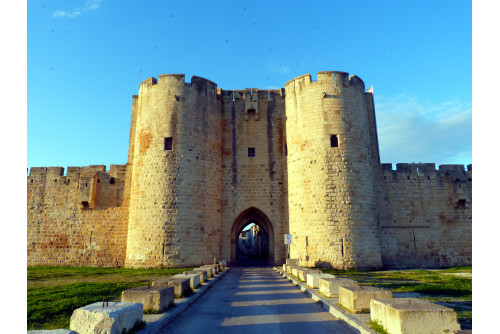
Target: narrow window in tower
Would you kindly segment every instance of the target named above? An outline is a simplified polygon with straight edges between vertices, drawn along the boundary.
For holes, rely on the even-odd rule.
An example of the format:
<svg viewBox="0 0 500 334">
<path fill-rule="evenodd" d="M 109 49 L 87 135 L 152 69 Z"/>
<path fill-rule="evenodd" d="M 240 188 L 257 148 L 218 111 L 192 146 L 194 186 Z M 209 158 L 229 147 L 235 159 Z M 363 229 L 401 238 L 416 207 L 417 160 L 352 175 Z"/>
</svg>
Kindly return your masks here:
<svg viewBox="0 0 500 334">
<path fill-rule="evenodd" d="M 344 243 L 342 237 L 341 239 L 341 252 L 343 258 L 344 256 Z"/>
<path fill-rule="evenodd" d="M 173 137 L 165 137 L 164 142 L 164 150 L 172 150 L 173 148 Z"/>
<path fill-rule="evenodd" d="M 287 144 L 286 143 L 284 148 L 285 154 L 286 157 L 288 154 L 287 148 Z"/>
<path fill-rule="evenodd" d="M 330 135 L 330 141 L 331 147 L 339 147 L 339 144 L 338 135 Z"/>
<path fill-rule="evenodd" d="M 466 199 L 459 199 L 457 204 L 457 208 L 465 208 L 466 203 Z"/>
<path fill-rule="evenodd" d="M 255 148 L 251 147 L 249 147 L 248 150 L 248 157 L 255 157 Z"/>
</svg>

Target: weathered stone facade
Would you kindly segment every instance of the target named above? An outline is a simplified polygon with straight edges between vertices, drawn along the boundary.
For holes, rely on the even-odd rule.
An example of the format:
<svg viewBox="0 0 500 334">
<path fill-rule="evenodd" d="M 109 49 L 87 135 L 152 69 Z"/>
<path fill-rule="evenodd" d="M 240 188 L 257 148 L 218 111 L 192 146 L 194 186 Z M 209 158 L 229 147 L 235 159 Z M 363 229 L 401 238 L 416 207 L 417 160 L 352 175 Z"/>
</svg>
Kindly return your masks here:
<svg viewBox="0 0 500 334">
<path fill-rule="evenodd" d="M 317 82 L 307 74 L 291 80 L 280 90 L 222 90 L 211 81 L 194 76 L 188 84 L 180 73 L 146 79 L 140 86 L 138 95 L 133 97 L 128 160 L 126 165 L 111 165 L 108 172 L 105 166 L 68 167 L 66 176 L 62 167 L 31 168 L 28 179 L 28 265 L 87 265 L 91 266 L 166 267 L 196 266 L 213 262 L 215 258 L 235 262 L 238 234 L 250 221 L 258 224 L 268 235 L 270 263 L 283 263 L 286 257 L 283 234 L 293 234 L 290 257 L 300 259 L 301 265 L 364 269 L 369 268 L 439 267 L 471 264 L 472 260 L 472 166 L 443 165 L 436 170 L 434 164 L 398 164 L 395 171 L 387 164 L 380 164 L 373 97 L 360 78 L 341 72 L 319 72 Z"/>
</svg>

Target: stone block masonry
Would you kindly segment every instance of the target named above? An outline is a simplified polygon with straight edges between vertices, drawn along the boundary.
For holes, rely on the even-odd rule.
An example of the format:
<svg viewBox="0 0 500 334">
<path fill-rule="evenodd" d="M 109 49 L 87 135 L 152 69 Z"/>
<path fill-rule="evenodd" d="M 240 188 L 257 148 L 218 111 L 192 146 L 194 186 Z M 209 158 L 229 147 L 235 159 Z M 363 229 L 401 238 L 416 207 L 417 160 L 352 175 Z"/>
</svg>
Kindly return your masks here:
<svg viewBox="0 0 500 334">
<path fill-rule="evenodd" d="M 167 74 L 145 80 L 132 100 L 128 159 L 125 165 L 74 167 L 32 167 L 27 178 L 27 245 L 28 265 L 73 265 L 144 268 L 153 267 L 196 267 L 218 263 L 235 264 L 239 232 L 250 223 L 258 225 L 266 240 L 262 255 L 270 265 L 324 266 L 340 269 L 362 269 L 462 266 L 472 265 L 472 166 L 421 164 L 398 163 L 396 169 L 380 162 L 373 94 L 357 76 L 337 71 L 319 72 L 315 82 L 309 73 L 290 80 L 281 89 L 263 90 L 252 88 L 237 90 L 223 90 L 210 80 L 194 76 L 186 83 L 184 74 Z M 292 244 L 287 249 L 283 241 L 284 234 L 292 234 Z"/>
</svg>

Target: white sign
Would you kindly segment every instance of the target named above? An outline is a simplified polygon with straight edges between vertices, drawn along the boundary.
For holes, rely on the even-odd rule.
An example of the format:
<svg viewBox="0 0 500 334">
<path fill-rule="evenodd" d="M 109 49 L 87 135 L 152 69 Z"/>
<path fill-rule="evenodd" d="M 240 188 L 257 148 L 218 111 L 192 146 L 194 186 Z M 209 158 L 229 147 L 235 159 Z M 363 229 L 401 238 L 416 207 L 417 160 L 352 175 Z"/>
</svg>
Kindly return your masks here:
<svg viewBox="0 0 500 334">
<path fill-rule="evenodd" d="M 285 237 L 285 244 L 286 244 L 290 245 L 292 242 L 292 235 L 290 234 L 286 234 L 284 235 Z"/>
</svg>

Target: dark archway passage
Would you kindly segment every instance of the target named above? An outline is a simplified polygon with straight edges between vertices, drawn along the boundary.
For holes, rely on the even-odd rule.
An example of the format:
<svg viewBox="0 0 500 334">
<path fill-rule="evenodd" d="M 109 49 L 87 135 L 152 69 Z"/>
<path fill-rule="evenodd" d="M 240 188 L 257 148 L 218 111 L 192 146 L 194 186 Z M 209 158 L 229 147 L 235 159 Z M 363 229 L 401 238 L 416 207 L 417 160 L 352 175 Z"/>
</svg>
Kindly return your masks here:
<svg viewBox="0 0 500 334">
<path fill-rule="evenodd" d="M 230 260 L 232 265 L 243 266 L 274 265 L 274 229 L 269 219 L 263 212 L 256 208 L 252 207 L 241 213 L 235 220 L 231 229 L 231 256 Z M 246 238 L 240 237 L 244 228 L 251 224 L 255 224 L 246 232 Z"/>
<path fill-rule="evenodd" d="M 268 265 L 269 249 L 269 239 L 266 231 L 256 221 L 249 221 L 248 225 L 244 226 L 242 231 L 238 234 L 236 258 L 236 264 L 239 266 L 264 266 Z"/>
</svg>

